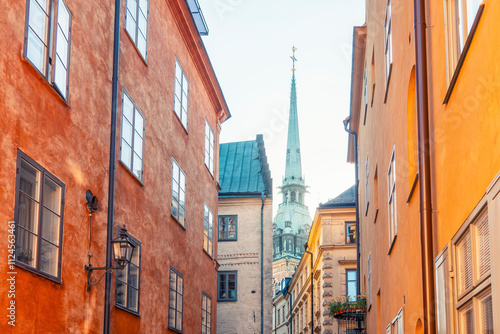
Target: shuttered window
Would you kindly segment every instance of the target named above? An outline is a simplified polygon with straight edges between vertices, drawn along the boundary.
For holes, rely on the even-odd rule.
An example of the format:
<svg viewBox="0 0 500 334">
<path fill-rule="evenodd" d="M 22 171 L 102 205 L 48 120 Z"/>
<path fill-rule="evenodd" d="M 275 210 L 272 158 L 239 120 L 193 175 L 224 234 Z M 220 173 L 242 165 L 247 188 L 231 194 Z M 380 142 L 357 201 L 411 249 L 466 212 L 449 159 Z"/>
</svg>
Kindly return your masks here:
<svg viewBox="0 0 500 334">
<path fill-rule="evenodd" d="M 488 217 L 485 211 L 479 218 L 477 223 L 475 224 L 476 228 L 477 248 L 478 275 L 480 279 L 489 273 L 491 268 L 489 230 Z"/>
<path fill-rule="evenodd" d="M 467 290 L 472 287 L 473 280 L 472 273 L 472 256 L 471 233 L 469 228 L 466 233 L 458 243 L 457 246 L 457 255 L 458 277 L 458 287 L 459 295 L 463 294 Z"/>
<path fill-rule="evenodd" d="M 491 285 L 491 246 L 489 228 L 489 220 L 487 206 L 480 211 L 480 212 L 465 223 L 466 227 L 462 227 L 462 235 L 457 236 L 455 241 L 456 259 L 455 258 L 457 281 L 456 285 L 457 297 L 455 307 L 458 320 L 458 333 L 461 334 L 489 334 L 493 333 L 493 315 Z"/>
</svg>

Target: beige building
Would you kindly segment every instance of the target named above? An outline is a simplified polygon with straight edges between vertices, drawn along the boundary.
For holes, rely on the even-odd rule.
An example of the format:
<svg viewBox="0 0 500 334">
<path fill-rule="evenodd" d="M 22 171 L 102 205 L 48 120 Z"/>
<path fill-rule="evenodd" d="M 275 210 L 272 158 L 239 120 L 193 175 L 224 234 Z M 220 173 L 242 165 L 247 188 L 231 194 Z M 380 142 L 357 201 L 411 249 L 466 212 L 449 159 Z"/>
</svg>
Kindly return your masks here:
<svg viewBox="0 0 500 334">
<path fill-rule="evenodd" d="M 307 248 L 289 283 L 285 282 L 283 288 L 276 295 L 274 299 L 275 310 L 273 314 L 274 321 L 273 328 L 276 334 L 286 333 L 301 334 L 310 333 L 312 325 L 314 333 L 332 334 L 337 333 L 350 333 L 349 328 L 357 327 L 356 323 L 338 321 L 329 317 L 328 302 L 338 296 L 349 296 L 356 297 L 356 274 L 355 187 L 353 186 L 337 197 L 321 205 L 317 209 L 307 243 Z M 311 256 L 308 252 L 312 253 L 313 294 L 311 297 Z M 311 313 L 314 317 L 311 325 Z"/>
<path fill-rule="evenodd" d="M 219 210 L 217 235 L 218 243 L 218 262 L 220 266 L 218 270 L 217 319 L 217 333 L 229 334 L 260 333 L 270 333 L 272 322 L 271 314 L 272 310 L 272 181 L 263 142 L 262 135 L 257 135 L 257 140 L 220 144 L 220 175 Z"/>
</svg>

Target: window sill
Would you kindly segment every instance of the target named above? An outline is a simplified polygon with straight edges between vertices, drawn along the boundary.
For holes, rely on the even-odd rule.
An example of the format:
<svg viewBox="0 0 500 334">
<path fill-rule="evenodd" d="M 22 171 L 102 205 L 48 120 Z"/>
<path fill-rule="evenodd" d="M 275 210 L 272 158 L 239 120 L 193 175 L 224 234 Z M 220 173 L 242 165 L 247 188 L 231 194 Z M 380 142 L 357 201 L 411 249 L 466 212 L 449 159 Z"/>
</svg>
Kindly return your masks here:
<svg viewBox="0 0 500 334">
<path fill-rule="evenodd" d="M 443 104 L 447 104 L 449 100 L 453 90 L 458 78 L 460 72 L 473 39 L 475 33 L 484 9 L 484 3 L 479 6 L 479 8 L 469 34 L 464 45 L 463 49 L 456 66 L 454 73 L 450 82 L 444 99 Z"/>
<path fill-rule="evenodd" d="M 391 253 L 394 247 L 397 237 L 397 235 L 395 235 L 392 240 L 389 248 L 388 255 L 391 255 Z"/>
<path fill-rule="evenodd" d="M 47 80 L 47 79 L 33 64 L 29 59 L 23 56 L 22 59 L 25 62 L 33 69 L 38 77 L 43 80 L 44 83 L 50 87 L 53 93 L 55 93 L 59 100 L 69 109 L 72 109 L 69 105 L 68 99 L 64 98 L 57 88 Z M 69 96 L 69 91 L 68 94 Z"/>
<path fill-rule="evenodd" d="M 182 227 L 186 232 L 186 228 L 184 224 L 183 226 L 178 219 L 172 214 L 171 213 L 171 217 L 173 217 L 180 227 Z"/>
<path fill-rule="evenodd" d="M 224 299 L 217 299 L 217 302 L 237 302 L 237 299 L 230 299 L 232 300 Z"/>
<path fill-rule="evenodd" d="M 119 304 L 114 303 L 116 308 L 126 312 L 134 315 L 138 317 L 141 317 L 140 313 L 129 309 L 126 307 Z"/>
<path fill-rule="evenodd" d="M 385 92 L 384 99 L 384 104 L 386 103 L 388 94 L 389 87 L 391 79 L 392 74 L 392 70 L 393 64 L 391 63 L 389 71 L 388 79 L 387 80 Z"/>
<path fill-rule="evenodd" d="M 218 242 L 234 242 L 239 240 L 236 238 L 232 239 L 218 239 Z"/>
<path fill-rule="evenodd" d="M 19 268 L 25 270 L 42 277 L 60 285 L 64 285 L 63 284 L 60 278 L 45 273 L 41 271 L 37 271 L 37 270 L 21 262 L 17 261 L 15 263 L 15 268 L 13 271 L 9 269 L 9 272 L 16 272 L 16 269 Z"/>
<path fill-rule="evenodd" d="M 182 128 L 186 133 L 186 135 L 189 135 L 187 128 L 185 127 L 180 118 L 177 114 L 175 110 L 173 109 L 172 108 L 173 114 L 174 112 L 175 117 L 181 126 Z"/>
<path fill-rule="evenodd" d="M 177 333 L 183 333 L 182 330 L 180 330 L 170 326 L 168 326 L 168 329 Z"/>
<path fill-rule="evenodd" d="M 411 187 L 409 195 L 407 199 L 406 203 L 409 203 L 413 195 L 416 188 L 417 183 L 419 174 L 417 172 L 414 178 L 414 180 Z"/>
<path fill-rule="evenodd" d="M 213 255 L 211 255 L 207 252 L 208 251 L 203 248 L 203 252 L 213 261 L 214 260 Z"/>
<path fill-rule="evenodd" d="M 132 171 L 120 158 L 119 161 L 120 163 L 128 173 L 132 175 L 135 180 L 143 187 L 144 187 L 144 185 L 143 181 L 140 180 Z"/>
<path fill-rule="evenodd" d="M 374 222 L 373 223 L 375 224 L 377 220 L 379 211 L 378 207 L 375 212 Z"/>
<path fill-rule="evenodd" d="M 126 36 L 128 37 L 132 44 L 139 56 L 141 60 L 142 60 L 146 67 L 148 67 L 147 59 L 145 59 L 137 47 L 137 46 L 133 40 L 133 39 L 130 35 L 128 31 L 127 31 L 125 27 L 122 29 L 125 30 Z M 146 49 L 148 45 L 148 40 L 146 38 Z M 147 54 L 147 49 L 146 52 Z"/>
</svg>

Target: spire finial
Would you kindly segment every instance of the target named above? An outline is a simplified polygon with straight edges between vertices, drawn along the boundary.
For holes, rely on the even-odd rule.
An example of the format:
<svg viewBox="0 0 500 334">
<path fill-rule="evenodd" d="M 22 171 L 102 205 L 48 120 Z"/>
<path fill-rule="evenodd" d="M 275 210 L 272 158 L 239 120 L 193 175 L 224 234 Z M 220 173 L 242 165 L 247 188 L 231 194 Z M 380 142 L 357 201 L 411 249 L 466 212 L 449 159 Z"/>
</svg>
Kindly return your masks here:
<svg viewBox="0 0 500 334">
<path fill-rule="evenodd" d="M 295 52 L 297 49 L 294 45 L 292 48 L 293 55 L 289 57 L 292 59 L 293 65 L 292 71 L 295 71 L 295 61 L 297 61 L 297 59 L 295 57 Z"/>
</svg>

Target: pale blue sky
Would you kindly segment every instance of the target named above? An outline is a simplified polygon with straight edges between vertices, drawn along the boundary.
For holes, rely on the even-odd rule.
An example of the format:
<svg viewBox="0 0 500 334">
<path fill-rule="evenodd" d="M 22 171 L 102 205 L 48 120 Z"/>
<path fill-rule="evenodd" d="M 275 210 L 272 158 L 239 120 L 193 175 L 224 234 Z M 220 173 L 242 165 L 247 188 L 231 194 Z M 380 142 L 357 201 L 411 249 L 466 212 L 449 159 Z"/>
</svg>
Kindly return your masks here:
<svg viewBox="0 0 500 334">
<path fill-rule="evenodd" d="M 310 193 L 305 197 L 312 219 L 318 204 L 336 196 L 354 184 L 354 167 L 346 163 L 347 135 L 343 128 L 342 120 L 349 114 L 353 26 L 362 25 L 365 21 L 364 0 L 339 1 L 334 0 L 198 0 L 211 33 L 203 39 L 232 115 L 222 126 L 221 143 L 254 139 L 259 132 L 264 135 L 265 145 L 273 179 L 274 195 L 274 213 L 281 200 L 276 188 L 280 185 L 284 174 L 292 62 L 290 58 L 292 46 L 296 45 L 296 75 L 299 125 L 303 171 Z"/>
</svg>

